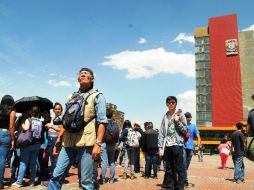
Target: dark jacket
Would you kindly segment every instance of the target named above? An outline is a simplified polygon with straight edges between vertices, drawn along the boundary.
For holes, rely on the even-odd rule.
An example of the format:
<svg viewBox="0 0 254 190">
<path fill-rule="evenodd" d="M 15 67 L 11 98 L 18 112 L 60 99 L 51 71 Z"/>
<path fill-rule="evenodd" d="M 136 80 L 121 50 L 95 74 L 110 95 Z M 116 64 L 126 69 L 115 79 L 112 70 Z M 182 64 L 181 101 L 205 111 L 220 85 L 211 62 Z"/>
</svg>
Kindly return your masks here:
<svg viewBox="0 0 254 190">
<path fill-rule="evenodd" d="M 142 143 L 142 147 L 143 151 L 149 154 L 154 154 L 158 152 L 158 132 L 156 130 L 152 129 L 149 129 L 143 133 Z"/>
</svg>

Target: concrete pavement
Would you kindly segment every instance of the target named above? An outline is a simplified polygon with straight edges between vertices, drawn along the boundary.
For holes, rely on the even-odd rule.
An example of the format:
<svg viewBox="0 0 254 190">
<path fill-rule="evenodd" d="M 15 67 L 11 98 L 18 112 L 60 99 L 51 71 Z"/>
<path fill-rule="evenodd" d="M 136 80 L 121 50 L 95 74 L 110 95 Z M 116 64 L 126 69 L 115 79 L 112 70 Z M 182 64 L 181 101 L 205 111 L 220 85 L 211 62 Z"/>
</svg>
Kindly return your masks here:
<svg viewBox="0 0 254 190">
<path fill-rule="evenodd" d="M 197 156 L 193 156 L 188 173 L 189 173 L 189 181 L 193 186 L 187 189 L 194 190 L 254 190 L 254 162 L 251 162 L 245 158 L 244 160 L 245 166 L 245 183 L 237 184 L 232 182 L 233 174 L 234 173 L 233 164 L 231 157 L 228 158 L 227 164 L 228 168 L 225 170 L 219 169 L 220 163 L 220 159 L 219 155 L 204 155 L 204 162 L 198 162 Z M 124 180 L 118 177 L 118 181 L 113 184 L 108 183 L 101 185 L 100 190 L 131 190 L 135 189 L 142 190 L 160 190 L 163 178 L 164 172 L 160 171 L 158 174 L 158 179 L 151 179 L 153 178 L 145 179 L 139 175 L 135 180 L 128 179 Z M 68 183 L 64 184 L 62 190 L 78 190 L 77 176 L 76 168 L 71 170 L 72 175 L 67 178 Z M 20 189 L 27 190 L 43 190 L 48 189 L 37 184 L 37 186 L 33 187 L 26 186 Z M 116 175 L 117 177 L 123 173 L 123 167 L 116 167 Z M 9 174 L 9 168 L 7 168 L 5 174 L 6 172 L 6 178 Z M 143 159 L 141 165 L 144 166 L 144 161 Z M 141 171 L 145 170 L 142 166 Z M 14 189 L 9 187 L 5 187 L 9 189 Z M 109 174 L 107 172 L 107 177 Z"/>
</svg>

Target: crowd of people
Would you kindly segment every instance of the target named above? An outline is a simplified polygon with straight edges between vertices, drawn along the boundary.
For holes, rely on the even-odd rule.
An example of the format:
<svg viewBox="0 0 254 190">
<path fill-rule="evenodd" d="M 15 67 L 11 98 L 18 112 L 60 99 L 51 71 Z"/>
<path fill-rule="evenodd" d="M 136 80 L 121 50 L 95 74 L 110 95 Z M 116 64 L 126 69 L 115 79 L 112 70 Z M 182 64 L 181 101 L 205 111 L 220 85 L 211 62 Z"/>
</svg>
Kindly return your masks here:
<svg viewBox="0 0 254 190">
<path fill-rule="evenodd" d="M 177 98 L 169 95 L 166 99 L 167 112 L 163 115 L 160 129 L 155 129 L 152 122 L 144 122 L 144 132 L 139 121 L 132 122 L 126 119 L 122 127 L 118 126 L 113 119 L 113 112 L 110 108 L 106 109 L 106 102 L 102 93 L 93 89 L 94 79 L 93 71 L 88 68 L 83 68 L 79 71 L 78 80 L 80 86 L 79 90 L 68 97 L 66 109 L 64 115 L 62 105 L 56 102 L 53 106 L 54 116 L 52 119 L 49 109 L 42 109 L 37 105 L 27 108 L 17 119 L 14 105 L 15 101 L 12 96 L 6 95 L 2 98 L 0 108 L 0 189 L 4 188 L 4 175 L 6 160 L 10 160 L 10 176 L 12 180 L 12 187 L 18 188 L 23 186 L 23 180 L 26 175 L 30 177 L 29 185 L 34 187 L 37 175 L 42 186 L 47 186 L 49 190 L 61 189 L 65 178 L 69 174 L 69 170 L 72 165 L 76 165 L 78 173 L 79 188 L 87 190 L 93 190 L 108 182 L 112 184 L 117 181 L 115 174 L 116 162 L 124 163 L 122 179 L 129 179 L 133 180 L 138 176 L 142 175 L 146 179 L 157 178 L 163 160 L 164 179 L 162 187 L 166 189 L 183 189 L 191 186 L 188 179 L 188 169 L 194 152 L 198 150 L 199 162 L 203 161 L 204 146 L 201 142 L 201 138 L 197 126 L 191 123 L 192 117 L 190 112 L 183 113 L 181 109 L 177 109 Z M 237 122 L 237 131 L 231 136 L 232 146 L 224 139 L 218 149 L 220 153 L 222 169 L 226 169 L 226 161 L 231 150 L 235 167 L 234 178 L 236 183 L 244 182 L 244 166 L 243 162 L 244 150 L 244 137 L 241 132 L 242 124 Z M 140 150 L 145 154 L 145 170 L 141 175 L 140 157 Z M 109 177 L 105 176 L 108 165 L 110 170 Z M 197 137 L 197 146 L 193 143 Z"/>
</svg>

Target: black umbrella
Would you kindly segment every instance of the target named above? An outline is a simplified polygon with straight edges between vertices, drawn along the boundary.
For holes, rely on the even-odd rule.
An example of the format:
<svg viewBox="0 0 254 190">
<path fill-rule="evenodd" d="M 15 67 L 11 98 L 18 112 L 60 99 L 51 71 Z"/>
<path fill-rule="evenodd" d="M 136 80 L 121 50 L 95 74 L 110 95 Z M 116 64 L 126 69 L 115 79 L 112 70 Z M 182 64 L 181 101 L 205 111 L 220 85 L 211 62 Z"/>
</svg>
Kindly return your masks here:
<svg viewBox="0 0 254 190">
<path fill-rule="evenodd" d="M 23 112 L 31 109 L 31 107 L 36 106 L 37 106 L 42 110 L 48 110 L 53 108 L 53 104 L 49 99 L 37 96 L 33 96 L 29 97 L 24 97 L 20 99 L 15 102 L 14 107 L 16 111 L 21 113 Z"/>
</svg>

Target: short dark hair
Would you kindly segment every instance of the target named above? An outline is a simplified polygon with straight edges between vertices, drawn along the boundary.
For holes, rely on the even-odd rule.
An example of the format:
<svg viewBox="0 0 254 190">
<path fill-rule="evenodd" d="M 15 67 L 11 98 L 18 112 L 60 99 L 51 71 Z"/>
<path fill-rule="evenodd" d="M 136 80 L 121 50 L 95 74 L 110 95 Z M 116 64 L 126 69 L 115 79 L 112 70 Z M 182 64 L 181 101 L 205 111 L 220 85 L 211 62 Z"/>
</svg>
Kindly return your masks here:
<svg viewBox="0 0 254 190">
<path fill-rule="evenodd" d="M 237 125 L 236 126 L 238 130 L 242 129 L 243 128 L 243 124 L 240 122 L 239 122 L 235 124 Z"/>
<path fill-rule="evenodd" d="M 108 119 L 111 119 L 113 115 L 113 112 L 111 108 L 107 108 L 106 111 L 106 115 Z"/>
<path fill-rule="evenodd" d="M 166 99 L 166 103 L 171 100 L 174 100 L 176 103 L 177 105 L 177 98 L 174 96 L 168 96 Z"/>
<path fill-rule="evenodd" d="M 153 123 L 151 122 L 148 123 L 148 128 L 151 129 L 153 128 Z"/>
</svg>

